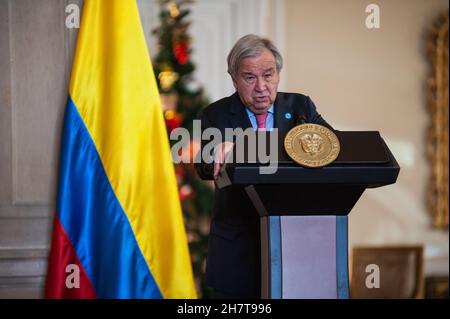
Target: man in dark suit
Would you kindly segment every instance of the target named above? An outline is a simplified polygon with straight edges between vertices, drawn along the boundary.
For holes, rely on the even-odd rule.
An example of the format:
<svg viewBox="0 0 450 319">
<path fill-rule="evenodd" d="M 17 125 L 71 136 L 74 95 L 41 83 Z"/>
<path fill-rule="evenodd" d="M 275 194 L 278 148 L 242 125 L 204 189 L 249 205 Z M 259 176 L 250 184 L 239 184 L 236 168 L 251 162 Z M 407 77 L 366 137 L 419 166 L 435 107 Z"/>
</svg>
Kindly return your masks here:
<svg viewBox="0 0 450 319">
<path fill-rule="evenodd" d="M 290 129 L 301 122 L 315 123 L 331 128 L 318 113 L 315 106 L 309 97 L 301 94 L 277 92 L 280 72 L 282 68 L 282 57 L 276 48 L 269 40 L 253 35 L 247 35 L 238 40 L 228 55 L 228 72 L 231 76 L 236 92 L 232 95 L 215 102 L 208 106 L 199 114 L 202 130 L 212 127 L 219 129 L 224 137 L 226 128 L 278 129 L 279 136 L 284 137 Z M 206 271 L 206 284 L 214 289 L 217 297 L 228 298 L 260 298 L 260 235 L 259 216 L 242 187 L 227 187 L 220 190 L 216 188 L 215 195 L 214 212 L 211 224 Z M 195 166 L 201 179 L 212 179 L 217 177 L 228 153 L 233 147 L 235 141 L 224 141 L 215 148 L 213 164 L 208 164 L 203 161 Z M 202 141 L 203 146 L 209 141 Z"/>
</svg>

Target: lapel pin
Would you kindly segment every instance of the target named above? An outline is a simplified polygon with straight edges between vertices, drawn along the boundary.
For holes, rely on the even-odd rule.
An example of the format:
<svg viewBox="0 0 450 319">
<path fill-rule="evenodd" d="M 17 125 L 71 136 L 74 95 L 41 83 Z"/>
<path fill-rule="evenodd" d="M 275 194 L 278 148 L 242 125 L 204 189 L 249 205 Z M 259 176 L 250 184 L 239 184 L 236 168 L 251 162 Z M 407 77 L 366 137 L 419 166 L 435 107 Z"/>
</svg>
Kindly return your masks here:
<svg viewBox="0 0 450 319">
<path fill-rule="evenodd" d="M 291 119 L 292 116 L 291 113 L 287 112 L 286 114 L 285 112 L 285 117 L 287 120 Z"/>
</svg>

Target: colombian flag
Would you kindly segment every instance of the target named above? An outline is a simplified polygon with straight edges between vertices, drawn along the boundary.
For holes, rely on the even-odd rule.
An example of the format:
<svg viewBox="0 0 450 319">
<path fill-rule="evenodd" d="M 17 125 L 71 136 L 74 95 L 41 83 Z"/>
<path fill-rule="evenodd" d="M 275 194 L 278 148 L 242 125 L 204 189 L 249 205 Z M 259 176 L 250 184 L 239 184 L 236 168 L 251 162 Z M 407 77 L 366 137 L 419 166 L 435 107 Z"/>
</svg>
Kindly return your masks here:
<svg viewBox="0 0 450 319">
<path fill-rule="evenodd" d="M 46 298 L 196 298 L 188 248 L 168 139 L 160 105 L 158 92 L 135 0 L 85 0 L 82 19 L 74 60 L 62 135 L 58 192 L 46 286 Z M 74 286 L 76 274 L 80 279 Z"/>
</svg>

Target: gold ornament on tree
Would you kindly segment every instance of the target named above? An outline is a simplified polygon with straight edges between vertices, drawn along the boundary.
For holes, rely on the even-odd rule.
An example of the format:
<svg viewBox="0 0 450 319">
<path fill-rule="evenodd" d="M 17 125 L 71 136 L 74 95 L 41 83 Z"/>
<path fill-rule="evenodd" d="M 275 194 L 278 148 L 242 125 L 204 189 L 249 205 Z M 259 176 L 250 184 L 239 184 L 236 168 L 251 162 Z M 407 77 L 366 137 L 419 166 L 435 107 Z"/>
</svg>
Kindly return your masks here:
<svg viewBox="0 0 450 319">
<path fill-rule="evenodd" d="M 166 68 L 158 74 L 158 78 L 160 82 L 161 89 L 166 92 L 171 90 L 174 84 L 178 79 L 180 75 L 176 72 L 175 72 L 170 68 Z"/>
<path fill-rule="evenodd" d="M 180 14 L 180 12 L 178 6 L 175 2 L 169 2 L 167 6 L 168 8 L 169 13 L 172 18 L 175 18 L 179 16 Z"/>
</svg>

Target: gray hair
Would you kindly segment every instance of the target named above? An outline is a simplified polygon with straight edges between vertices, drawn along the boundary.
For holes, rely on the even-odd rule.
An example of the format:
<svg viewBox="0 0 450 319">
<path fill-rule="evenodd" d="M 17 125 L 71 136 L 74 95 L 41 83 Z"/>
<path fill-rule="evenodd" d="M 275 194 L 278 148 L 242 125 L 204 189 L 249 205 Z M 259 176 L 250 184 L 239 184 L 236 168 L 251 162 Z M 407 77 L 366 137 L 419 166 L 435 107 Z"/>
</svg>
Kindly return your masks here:
<svg viewBox="0 0 450 319">
<path fill-rule="evenodd" d="M 265 48 L 271 51 L 275 59 L 277 73 L 281 71 L 283 64 L 283 58 L 278 50 L 269 39 L 263 38 L 253 34 L 248 34 L 239 39 L 233 47 L 229 53 L 227 58 L 228 66 L 228 72 L 234 80 L 237 75 L 239 66 L 241 62 L 244 58 L 251 57 L 256 57 L 260 55 L 263 48 Z"/>
</svg>

